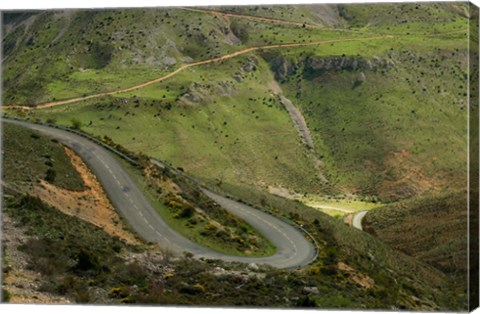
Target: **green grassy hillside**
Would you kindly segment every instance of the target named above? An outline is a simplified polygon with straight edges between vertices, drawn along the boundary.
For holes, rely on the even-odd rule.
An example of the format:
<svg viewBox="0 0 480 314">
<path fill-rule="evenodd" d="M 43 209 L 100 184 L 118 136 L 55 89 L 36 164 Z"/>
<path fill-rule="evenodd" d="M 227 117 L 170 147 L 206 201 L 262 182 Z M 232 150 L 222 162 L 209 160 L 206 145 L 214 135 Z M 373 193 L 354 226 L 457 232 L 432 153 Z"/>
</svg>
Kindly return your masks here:
<svg viewBox="0 0 480 314">
<path fill-rule="evenodd" d="M 367 214 L 364 221 L 365 229 L 387 243 L 394 248 L 431 265 L 453 278 L 462 293 L 467 293 L 465 283 L 468 272 L 468 261 L 467 248 L 468 244 L 467 233 L 467 206 L 466 191 L 460 193 L 443 195 L 439 197 L 426 197 L 402 202 L 373 209 Z"/>
<path fill-rule="evenodd" d="M 439 309 L 465 309 L 465 279 L 456 275 L 463 270 L 464 238 L 452 236 L 464 231 L 462 220 L 464 198 L 460 194 L 467 180 L 468 36 L 469 17 L 466 3 L 367 4 L 217 7 L 209 8 L 224 13 L 180 9 L 148 9 L 47 12 L 4 14 L 4 103 L 12 105 L 29 105 L 122 89 L 162 77 L 187 64 L 233 54 L 220 61 L 186 67 L 162 81 L 131 91 L 62 105 L 32 109 L 6 109 L 6 114 L 76 127 L 101 138 L 107 138 L 134 152 L 157 158 L 183 170 L 213 188 L 295 220 L 314 234 L 321 247 L 320 257 L 314 265 L 291 276 L 293 281 L 283 293 L 296 298 L 302 282 L 318 287 L 320 293 L 298 300 L 300 304 L 340 307 Z M 350 228 L 298 202 L 275 197 L 265 192 L 273 187 L 299 199 L 378 200 L 386 206 L 372 212 L 372 218 L 379 213 L 377 238 Z M 200 302 L 195 297 L 205 292 L 206 303 L 219 305 L 230 300 L 230 286 L 223 284 L 226 299 L 213 297 L 216 287 L 191 288 L 198 283 L 202 285 L 213 276 L 206 271 L 188 283 L 187 297 L 180 291 L 181 279 L 170 296 L 182 304 Z M 287 97 L 303 116 L 315 144 L 310 148 L 303 143 L 279 94 Z M 427 222 L 432 216 L 439 219 L 426 228 L 394 242 L 391 230 L 410 232 L 415 219 Z M 266 282 L 275 293 L 281 272 L 271 272 L 252 291 L 266 292 Z M 251 305 L 265 305 L 272 301 L 269 294 L 264 301 L 253 295 Z M 439 238 L 430 238 L 422 231 L 439 230 Z M 443 243 L 419 254 L 434 239 Z M 279 305 L 292 306 L 296 303 L 290 299 Z M 457 248 L 451 258 L 448 252 L 453 245 Z M 153 298 L 153 289 L 144 292 Z M 397 252 L 392 246 L 413 256 Z"/>
<path fill-rule="evenodd" d="M 338 9 L 341 17 L 347 22 L 350 27 L 380 31 L 391 33 L 404 33 L 402 34 L 442 32 L 446 29 L 453 31 L 461 29 L 466 30 L 465 18 L 469 16 L 467 2 L 445 2 L 443 3 L 404 3 L 396 5 L 387 3 L 381 4 L 359 4 L 339 5 Z"/>
<path fill-rule="evenodd" d="M 64 146 L 57 141 L 52 139 L 37 132 L 18 126 L 7 123 L 2 125 L 2 177 L 2 181 L 7 184 L 6 188 L 20 193 L 26 192 L 40 180 L 45 180 L 59 187 L 73 191 L 79 191 L 85 189 L 83 180 L 73 166 L 70 161 L 64 150 Z"/>
<path fill-rule="evenodd" d="M 208 15 L 195 18 L 191 12 L 176 9 L 166 10 L 150 10 L 134 9 L 101 11 L 75 10 L 38 12 L 26 19 L 11 18 L 6 14 L 4 46 L 5 65 L 4 70 L 4 102 L 9 103 L 35 103 L 124 87 L 154 78 L 173 69 L 186 60 L 205 58 L 234 49 L 233 45 L 224 42 L 226 36 L 219 30 L 228 26 Z M 211 29 L 215 30 L 210 35 L 206 36 Z"/>
<path fill-rule="evenodd" d="M 6 214 L 26 233 L 25 242 L 16 248 L 25 254 L 27 267 L 42 275 L 38 282 L 44 292 L 66 297 L 78 303 L 118 304 L 225 305 L 284 307 L 358 308 L 436 310 L 463 309 L 463 299 L 451 298 L 449 279 L 434 268 L 393 250 L 374 237 L 351 228 L 328 216 L 298 203 L 260 192 L 255 189 L 222 184 L 220 191 L 225 191 L 238 198 L 247 199 L 254 205 L 301 222 L 312 234 L 318 243 L 320 251 L 319 256 L 313 264 L 301 270 L 280 270 L 259 265 L 257 267 L 218 261 L 199 261 L 187 256 L 178 259 L 170 259 L 167 252 L 161 253 L 155 247 L 144 245 L 129 245 L 115 237 L 106 234 L 103 230 L 73 216 L 66 215 L 44 203 L 40 199 L 21 193 L 13 193 L 4 201 Z M 178 180 L 183 196 L 190 202 L 195 195 L 192 183 Z M 24 164 L 33 156 L 19 155 L 12 161 L 9 153 L 5 164 Z M 3 271 L 4 276 L 9 276 L 12 271 L 10 256 L 6 256 Z M 25 137 L 24 144 L 31 146 L 39 139 Z M 9 143 L 3 148 L 10 152 L 15 146 Z M 12 283 L 10 281 L 2 286 L 8 292 Z M 204 200 L 198 198 L 195 204 L 203 204 Z M 158 187 L 166 189 L 166 177 L 164 184 Z"/>
<path fill-rule="evenodd" d="M 274 81 L 266 63 L 259 56 L 247 55 L 216 64 L 206 65 L 186 70 L 166 81 L 126 94 L 30 112 L 30 117 L 45 120 L 55 116 L 57 123 L 69 126 L 74 118 L 80 121 L 84 131 L 102 137 L 106 135 L 127 148 L 171 163 L 199 177 L 206 177 L 237 184 L 258 186 L 265 189 L 269 186 L 281 186 L 304 192 L 321 192 L 323 186 L 307 153 L 286 111 L 269 89 L 269 82 Z M 248 72 L 242 68 L 254 63 L 255 70 Z M 240 82 L 233 78 L 234 74 L 243 77 Z"/>
<path fill-rule="evenodd" d="M 321 149 L 316 153 L 325 160 L 326 168 L 332 180 L 350 192 L 365 195 L 375 195 L 386 201 L 409 197 L 428 192 L 438 193 L 445 189 L 462 187 L 466 179 L 467 143 L 467 38 L 463 32 L 433 38 L 422 35 L 403 36 L 372 42 L 359 42 L 337 43 L 332 47 L 317 47 L 306 50 L 295 48 L 266 55 L 285 93 L 303 112 L 317 144 Z"/>
<path fill-rule="evenodd" d="M 179 9 L 81 10 L 34 12 L 28 15 L 13 13 L 5 13 L 3 48 L 4 52 L 4 88 L 3 101 L 8 104 L 33 104 L 123 88 L 159 77 L 177 68 L 183 64 L 212 58 L 247 47 L 274 43 L 321 40 L 333 36 L 328 31 L 316 30 L 307 36 L 301 27 L 289 27 L 268 23 L 259 23 L 236 18 L 226 18 L 177 8 Z"/>
<path fill-rule="evenodd" d="M 224 12 L 256 17 L 263 17 L 293 22 L 309 24 L 313 26 L 342 28 L 345 24 L 343 19 L 340 15 L 337 6 L 333 5 L 317 5 L 277 5 L 233 6 L 222 6 L 208 8 L 217 11 Z"/>
<path fill-rule="evenodd" d="M 250 47 L 272 44 L 309 42 L 319 40 L 354 40 L 312 46 L 270 49 L 239 56 L 224 61 L 186 69 L 162 82 L 135 91 L 34 112 L 31 117 L 54 118 L 61 124 L 71 124 L 72 118 L 79 119 L 84 130 L 100 136 L 106 135 L 128 148 L 168 161 L 199 177 L 207 177 L 238 184 L 253 184 L 265 189 L 269 186 L 281 187 L 300 192 L 331 194 L 345 193 L 380 197 L 384 202 L 459 186 L 464 182 L 466 157 L 466 109 L 467 38 L 464 30 L 469 26 L 461 4 L 442 4 L 363 5 L 320 6 L 305 16 L 308 6 L 215 8 L 219 10 L 299 22 L 302 15 L 312 24 L 336 15 L 337 21 L 306 30 L 299 26 L 179 9 L 90 11 L 44 12 L 25 17 L 9 16 L 5 25 L 5 99 L 7 103 L 23 103 L 26 93 L 33 103 L 96 93 L 134 85 L 164 75 L 184 63 L 205 59 Z M 315 161 L 301 144 L 289 117 L 271 91 L 272 76 L 279 81 L 284 94 L 303 112 L 315 142 L 316 158 L 323 163 L 321 170 L 313 170 Z M 394 36 L 363 40 L 358 39 L 386 34 Z M 347 28 L 368 31 L 350 33 Z M 100 44 L 109 38 L 109 48 Z M 328 179 L 327 185 L 319 179 L 319 175 Z M 186 46 L 197 44 L 193 51 Z M 338 30 L 322 27 L 334 25 Z"/>
</svg>

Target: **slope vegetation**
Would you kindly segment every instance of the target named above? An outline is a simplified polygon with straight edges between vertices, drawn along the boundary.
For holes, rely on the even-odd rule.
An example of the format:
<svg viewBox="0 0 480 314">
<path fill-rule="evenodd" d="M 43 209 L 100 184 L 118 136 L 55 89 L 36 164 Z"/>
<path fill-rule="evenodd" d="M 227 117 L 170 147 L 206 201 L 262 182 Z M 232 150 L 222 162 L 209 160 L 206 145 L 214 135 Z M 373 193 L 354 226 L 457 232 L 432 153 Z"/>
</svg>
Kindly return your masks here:
<svg viewBox="0 0 480 314">
<path fill-rule="evenodd" d="M 138 285 L 142 292 L 127 290 L 124 301 L 150 301 L 159 303 L 260 305 L 386 308 L 391 309 L 456 310 L 465 308 L 464 240 L 459 234 L 465 230 L 462 192 L 467 175 L 468 41 L 469 16 L 466 3 L 387 4 L 224 7 L 193 9 L 173 9 L 42 12 L 6 15 L 4 27 L 4 104 L 28 106 L 90 95 L 97 97 L 32 110 L 8 109 L 8 114 L 75 127 L 131 151 L 154 157 L 205 183 L 211 189 L 287 217 L 304 226 L 316 239 L 321 250 L 317 262 L 303 270 L 285 273 L 261 269 L 262 277 L 241 278 L 227 271 L 246 271 L 243 266 L 213 262 L 196 264 L 186 256 L 174 273 L 156 282 L 145 281 Z M 309 207 L 268 194 L 269 189 L 305 199 L 366 200 L 387 204 L 365 218 L 378 237 L 356 231 Z M 154 197 L 164 197 L 175 188 L 170 180 L 157 180 L 146 171 L 142 179 Z M 180 200 L 193 208 L 200 200 L 181 196 Z M 413 228 L 416 215 L 420 221 L 430 223 L 422 230 Z M 172 203 L 170 216 L 180 215 L 183 209 Z M 392 230 L 404 232 L 406 237 L 394 242 Z M 191 228 L 191 219 L 181 218 L 181 228 Z M 243 284 L 237 292 L 229 280 Z M 438 236 L 429 237 L 425 231 L 438 231 Z M 251 298 L 233 301 L 238 294 Z M 205 218 L 199 210 L 193 219 Z M 164 190 L 153 191 L 157 184 Z M 19 199 L 11 207 L 20 207 Z M 120 93 L 97 94 L 124 90 Z"/>
<path fill-rule="evenodd" d="M 6 202 L 5 214 L 15 222 L 23 242 L 13 246 L 8 242 L 6 251 L 16 256 L 25 255 L 25 260 L 18 264 L 11 264 L 13 257 L 7 254 L 3 278 L 10 278 L 2 287 L 10 291 L 13 301 L 24 290 L 14 281 L 19 272 L 29 268 L 36 272 L 37 282 L 43 292 L 76 303 L 127 304 L 240 305 L 245 306 L 342 308 L 351 307 L 386 309 L 399 308 L 425 310 L 457 309 L 462 308 L 461 302 L 449 300 L 448 279 L 435 269 L 391 249 L 375 238 L 355 230 L 326 215 L 292 201 L 288 201 L 252 190 L 223 185 L 223 189 L 240 198 L 248 197 L 254 205 L 300 220 L 312 234 L 320 247 L 320 254 L 314 264 L 301 270 L 288 271 L 257 265 L 195 260 L 187 255 L 182 258 L 170 259 L 168 252 L 160 252 L 155 247 L 137 244 L 131 245 L 76 217 L 64 214 L 35 197 L 12 191 Z M 24 164 L 26 157 L 20 154 L 15 163 Z M 38 139 L 26 137 L 26 143 L 33 142 Z M 184 181 L 181 186 L 185 194 L 187 188 Z"/>
<path fill-rule="evenodd" d="M 252 54 L 225 61 L 221 64 L 204 65 L 186 70 L 165 81 L 129 93 L 29 112 L 29 116 L 46 121 L 54 116 L 57 123 L 70 126 L 73 118 L 80 121 L 83 130 L 100 137 L 107 136 L 128 149 L 146 154 L 171 163 L 199 177 L 206 177 L 246 185 L 252 184 L 266 189 L 270 186 L 281 186 L 300 191 L 320 192 L 323 185 L 318 172 L 312 171 L 314 164 L 296 131 L 285 108 L 266 84 L 257 84 L 261 81 L 270 82 L 274 80 L 266 63 L 257 56 Z"/>
<path fill-rule="evenodd" d="M 468 274 L 467 235 L 467 207 L 466 190 L 453 194 L 443 195 L 439 197 L 426 197 L 402 202 L 373 209 L 366 216 L 364 220 L 365 230 L 373 234 L 394 248 L 431 265 L 453 278 L 462 294 L 467 293 L 464 283 Z"/>
<path fill-rule="evenodd" d="M 232 17 L 220 17 L 216 15 L 181 9 L 131 9 L 129 10 L 77 10 L 34 12 L 29 14 L 7 13 L 3 27 L 5 35 L 3 40 L 4 50 L 4 103 L 27 105 L 84 95 L 115 90 L 151 80 L 179 68 L 182 64 L 211 59 L 244 48 L 279 43 L 317 41 L 340 37 L 335 33 L 321 28 L 307 36 L 302 26 L 263 23 Z"/>
<path fill-rule="evenodd" d="M 121 94 L 102 97 L 32 113 L 31 117 L 45 119 L 54 117 L 58 123 L 69 125 L 73 118 L 80 120 L 84 130 L 100 136 L 107 135 L 125 147 L 168 161 L 199 177 L 208 177 L 237 184 L 253 184 L 262 188 L 279 187 L 302 193 L 349 194 L 392 201 L 426 193 L 438 193 L 450 185 L 459 186 L 465 177 L 466 147 L 466 127 L 467 19 L 462 4 L 421 4 L 381 5 L 318 6 L 314 11 L 310 6 L 221 8 L 211 11 L 175 9 L 92 11 L 44 12 L 39 14 L 12 16 L 6 19 L 6 47 L 5 102 L 12 104 L 36 103 L 122 89 L 172 73 L 183 65 L 213 58 L 250 47 L 291 43 L 298 44 L 334 40 L 328 44 L 252 51 L 221 62 L 186 68 L 163 81 Z M 315 157 L 299 140 L 282 104 L 269 87 L 272 79 L 270 72 L 281 85 L 282 92 L 302 113 L 314 141 Z M 301 25 L 283 23 L 284 20 L 318 26 L 307 31 Z M 19 68 L 39 67 L 36 71 L 18 71 Z M 250 16 L 264 16 L 271 21 L 248 18 Z M 376 34 L 384 35 L 375 40 L 363 40 Z M 31 101 L 18 94 L 27 90 Z M 102 47 L 98 42 L 108 42 L 113 48 Z M 77 21 L 87 14 L 89 23 Z M 395 16 L 396 24 L 384 16 Z M 43 62 L 43 56 L 57 59 Z M 29 45 L 30 36 L 38 43 Z M 38 84 L 24 89 L 23 84 Z M 57 65 L 67 68 L 63 73 Z M 344 30 L 356 30 L 355 35 Z M 41 72 L 42 80 L 34 76 Z"/>
<path fill-rule="evenodd" d="M 359 42 L 337 43 L 331 46 L 306 48 L 300 51 L 293 48 L 288 51 L 265 52 L 264 57 L 269 63 L 286 96 L 302 110 L 316 145 L 318 157 L 324 161 L 327 178 L 348 193 L 377 196 L 383 201 L 392 201 L 425 193 L 439 193 L 444 189 L 461 187 L 466 177 L 467 139 L 467 104 L 468 42 L 465 32 L 433 36 L 416 33 L 410 33 L 376 42 Z M 450 14 L 455 22 L 439 24 L 446 33 L 461 21 L 467 26 L 466 18 Z M 418 32 L 425 24 L 411 24 Z M 390 27 L 386 26 L 382 30 L 386 31 Z"/>
</svg>

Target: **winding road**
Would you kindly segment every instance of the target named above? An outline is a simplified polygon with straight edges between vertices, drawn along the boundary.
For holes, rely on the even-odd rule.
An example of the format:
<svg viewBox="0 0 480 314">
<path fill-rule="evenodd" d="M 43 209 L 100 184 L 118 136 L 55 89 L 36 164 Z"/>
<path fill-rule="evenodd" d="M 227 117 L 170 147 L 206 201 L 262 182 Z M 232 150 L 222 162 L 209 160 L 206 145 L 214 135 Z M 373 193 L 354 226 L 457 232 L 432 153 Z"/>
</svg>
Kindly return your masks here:
<svg viewBox="0 0 480 314">
<path fill-rule="evenodd" d="M 316 250 L 313 244 L 306 239 L 301 231 L 290 225 L 274 217 L 247 205 L 223 197 L 207 190 L 203 192 L 225 209 L 248 223 L 255 228 L 269 240 L 276 248 L 276 254 L 265 257 L 241 257 L 222 254 L 200 246 L 174 231 L 164 222 L 151 204 L 140 190 L 126 171 L 109 151 L 88 139 L 61 129 L 14 120 L 2 119 L 2 123 L 12 123 L 35 130 L 58 140 L 75 151 L 88 165 L 98 178 L 114 206 L 138 234 L 147 241 L 158 243 L 164 248 L 176 253 L 189 252 L 198 258 L 219 259 L 226 261 L 235 261 L 247 263 L 267 264 L 279 268 L 293 268 L 305 266 L 314 260 L 316 256 Z"/>
<path fill-rule="evenodd" d="M 359 229 L 359 230 L 363 230 L 362 223 L 363 220 L 368 211 L 361 211 L 356 213 L 355 213 L 353 217 L 352 224 L 353 227 Z"/>
</svg>

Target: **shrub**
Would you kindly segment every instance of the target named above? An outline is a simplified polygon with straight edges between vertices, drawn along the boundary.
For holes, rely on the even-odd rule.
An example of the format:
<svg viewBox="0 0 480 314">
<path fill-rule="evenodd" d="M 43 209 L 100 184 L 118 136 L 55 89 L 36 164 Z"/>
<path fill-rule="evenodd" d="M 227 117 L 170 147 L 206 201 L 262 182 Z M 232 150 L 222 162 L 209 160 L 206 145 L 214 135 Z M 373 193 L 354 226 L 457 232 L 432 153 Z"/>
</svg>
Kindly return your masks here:
<svg viewBox="0 0 480 314">
<path fill-rule="evenodd" d="M 10 294 L 6 289 L 2 288 L 2 296 L 1 301 L 4 302 L 9 302 L 10 298 Z"/>
<path fill-rule="evenodd" d="M 176 208 L 182 208 L 183 206 L 183 204 L 174 200 L 172 200 L 168 202 L 169 207 Z"/>
<path fill-rule="evenodd" d="M 71 121 L 70 120 L 72 126 L 70 126 L 74 129 L 81 129 L 82 125 L 81 121 L 75 118 L 72 118 Z"/>
<path fill-rule="evenodd" d="M 50 183 L 54 183 L 56 176 L 56 171 L 54 169 L 50 168 L 48 169 L 47 169 L 46 173 L 45 180 Z"/>
<path fill-rule="evenodd" d="M 120 287 L 115 287 L 111 288 L 109 295 L 109 297 L 114 298 L 119 298 L 123 299 L 128 297 L 129 295 L 130 297 L 130 288 L 127 286 L 122 286 Z"/>
<path fill-rule="evenodd" d="M 77 270 L 81 271 L 96 270 L 100 268 L 99 262 L 97 257 L 89 251 L 82 249 L 78 255 L 77 257 L 78 259 L 77 263 L 74 268 Z"/>
<path fill-rule="evenodd" d="M 296 304 L 297 307 L 316 307 L 316 301 L 307 296 L 305 296 L 298 300 Z"/>
<path fill-rule="evenodd" d="M 180 288 L 179 291 L 180 293 L 194 295 L 201 294 L 205 292 L 205 288 L 201 285 L 200 284 L 196 284 L 192 286 L 188 285 L 186 285 Z"/>
<path fill-rule="evenodd" d="M 246 27 L 241 25 L 240 24 L 237 20 L 233 20 L 231 23 L 230 28 L 235 36 L 241 40 L 243 42 L 241 43 L 246 43 L 248 41 L 249 37 L 248 31 Z"/>
<path fill-rule="evenodd" d="M 75 301 L 78 303 L 83 304 L 90 303 L 90 293 L 87 287 L 84 288 L 79 288 L 76 290 L 75 297 Z"/>
<path fill-rule="evenodd" d="M 188 207 L 183 208 L 179 215 L 180 218 L 190 218 L 192 217 L 194 212 L 194 208 L 190 206 L 186 206 Z"/>
</svg>

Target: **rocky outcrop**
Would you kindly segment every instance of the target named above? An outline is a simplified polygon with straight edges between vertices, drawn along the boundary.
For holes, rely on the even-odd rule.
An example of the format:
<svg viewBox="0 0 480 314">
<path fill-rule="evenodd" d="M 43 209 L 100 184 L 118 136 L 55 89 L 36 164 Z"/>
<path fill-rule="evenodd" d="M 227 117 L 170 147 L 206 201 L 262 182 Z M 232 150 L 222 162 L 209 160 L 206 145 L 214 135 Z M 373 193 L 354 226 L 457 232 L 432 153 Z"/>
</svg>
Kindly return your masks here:
<svg viewBox="0 0 480 314">
<path fill-rule="evenodd" d="M 375 57 L 369 59 L 357 56 L 332 56 L 326 57 L 312 56 L 305 58 L 298 62 L 295 62 L 281 55 L 273 56 L 264 54 L 264 58 L 270 63 L 271 68 L 275 75 L 275 79 L 278 81 L 283 81 L 289 76 L 295 74 L 299 69 L 303 68 L 307 77 L 314 77 L 332 71 L 343 71 L 343 70 L 355 72 L 378 71 L 388 70 L 394 67 L 394 64 L 392 60 Z M 365 82 L 362 79 L 360 81 Z"/>
<path fill-rule="evenodd" d="M 275 74 L 275 78 L 277 81 L 281 81 L 285 79 L 288 76 L 293 74 L 294 72 L 294 67 L 292 62 L 283 56 L 280 55 L 275 58 L 271 63 L 272 70 L 273 70 Z"/>
<path fill-rule="evenodd" d="M 220 96 L 228 96 L 232 94 L 235 89 L 233 81 L 219 81 L 208 84 L 204 84 L 194 83 L 190 84 L 187 90 L 180 98 L 181 102 L 186 105 L 201 104 L 207 103 L 213 100 L 212 99 L 213 95 Z"/>
<path fill-rule="evenodd" d="M 242 67 L 242 70 L 248 73 L 256 70 L 257 65 L 258 67 L 258 62 L 257 58 L 253 57 L 250 57 Z"/>
<path fill-rule="evenodd" d="M 305 69 L 308 71 L 316 72 L 320 73 L 330 71 L 338 71 L 342 70 L 355 71 L 361 71 L 368 70 L 372 71 L 379 70 L 387 70 L 394 66 L 393 62 L 390 60 L 374 57 L 370 59 L 366 59 L 362 57 L 354 57 L 348 56 L 342 55 L 344 56 L 320 57 L 308 57 L 306 60 Z"/>
</svg>

